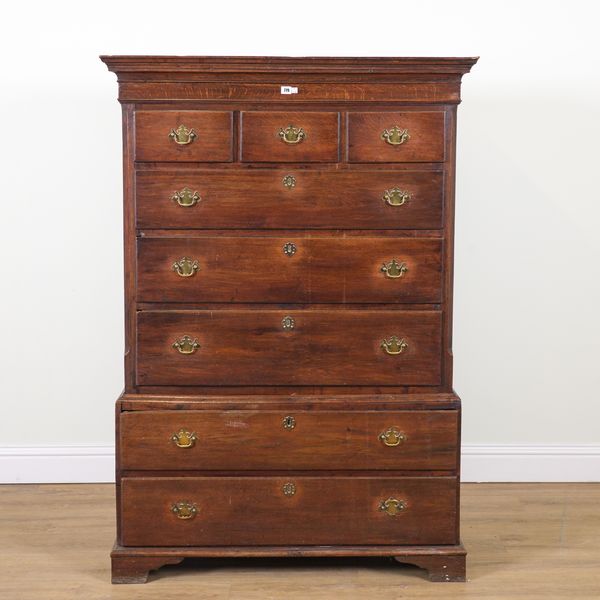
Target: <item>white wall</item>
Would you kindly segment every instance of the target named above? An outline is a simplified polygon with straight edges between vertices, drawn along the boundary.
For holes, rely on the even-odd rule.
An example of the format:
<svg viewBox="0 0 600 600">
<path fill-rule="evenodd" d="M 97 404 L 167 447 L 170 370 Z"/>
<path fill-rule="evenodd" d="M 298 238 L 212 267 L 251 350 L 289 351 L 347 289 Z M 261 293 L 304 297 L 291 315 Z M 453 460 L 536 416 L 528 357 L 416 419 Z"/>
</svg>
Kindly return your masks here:
<svg viewBox="0 0 600 600">
<path fill-rule="evenodd" d="M 21 459 L 45 453 L 40 447 L 55 446 L 52 456 L 80 446 L 93 446 L 108 461 L 113 435 L 113 403 L 122 388 L 122 306 L 120 116 L 115 78 L 96 57 L 100 54 L 349 55 L 481 56 L 480 62 L 463 81 L 463 103 L 459 113 L 455 306 L 455 386 L 465 403 L 463 440 L 474 457 L 472 479 L 490 478 L 486 451 L 518 456 L 504 477 L 519 479 L 519 455 L 563 456 L 555 463 L 567 479 L 584 454 L 600 479 L 600 248 L 599 223 L 600 55 L 597 3 L 543 1 L 337 2 L 268 3 L 254 2 L 57 2 L 23 2 L 4 5 L 0 34 L 2 65 L 0 76 L 1 164 L 3 200 L 1 209 L 0 412 L 0 467 Z M 44 467 L 46 477 L 63 477 Z"/>
</svg>

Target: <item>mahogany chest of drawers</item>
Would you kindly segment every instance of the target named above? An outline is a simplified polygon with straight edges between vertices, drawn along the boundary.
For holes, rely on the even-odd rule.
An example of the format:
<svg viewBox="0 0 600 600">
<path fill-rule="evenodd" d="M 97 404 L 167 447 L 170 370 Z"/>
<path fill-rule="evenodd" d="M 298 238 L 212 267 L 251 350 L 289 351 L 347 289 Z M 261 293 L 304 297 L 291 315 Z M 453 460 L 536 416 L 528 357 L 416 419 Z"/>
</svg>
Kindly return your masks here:
<svg viewBox="0 0 600 600">
<path fill-rule="evenodd" d="M 144 582 L 150 570 L 191 557 L 244 556 L 388 556 L 424 567 L 433 581 L 465 580 L 465 553 L 459 535 L 460 401 L 452 389 L 452 277 L 456 110 L 462 77 L 477 60 L 470 58 L 255 58 L 106 56 L 101 58 L 117 76 L 123 112 L 126 336 L 124 393 L 117 402 L 117 542 L 112 553 L 114 582 Z"/>
</svg>

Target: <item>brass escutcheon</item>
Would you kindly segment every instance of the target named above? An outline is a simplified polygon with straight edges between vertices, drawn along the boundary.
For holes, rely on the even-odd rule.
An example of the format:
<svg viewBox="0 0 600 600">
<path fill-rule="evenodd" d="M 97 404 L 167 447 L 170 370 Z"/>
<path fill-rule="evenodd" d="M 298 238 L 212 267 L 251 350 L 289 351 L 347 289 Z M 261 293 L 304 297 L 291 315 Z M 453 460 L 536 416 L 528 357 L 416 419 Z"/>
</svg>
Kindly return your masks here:
<svg viewBox="0 0 600 600">
<path fill-rule="evenodd" d="M 289 125 L 285 128 L 280 128 L 278 135 L 282 141 L 288 144 L 298 144 L 307 138 L 306 134 L 302 128 L 298 128 L 292 125 Z"/>
<path fill-rule="evenodd" d="M 182 448 L 190 448 L 194 446 L 197 439 L 197 434 L 194 432 L 190 432 L 181 428 L 179 431 L 171 436 L 171 440 L 177 447 Z"/>
<path fill-rule="evenodd" d="M 407 129 L 402 129 L 396 125 L 390 129 L 386 129 L 381 133 L 381 138 L 387 143 L 395 146 L 400 145 L 406 142 L 410 139 L 410 136 Z"/>
<path fill-rule="evenodd" d="M 282 327 L 284 331 L 289 331 L 294 329 L 295 325 L 295 320 L 290 316 L 285 316 L 282 320 Z"/>
<path fill-rule="evenodd" d="M 296 492 L 296 487 L 294 483 L 290 482 L 283 484 L 282 490 L 285 496 L 293 496 Z"/>
<path fill-rule="evenodd" d="M 286 175 L 283 179 L 282 181 L 285 188 L 290 189 L 295 187 L 296 185 L 296 178 L 292 175 Z"/>
<path fill-rule="evenodd" d="M 291 242 L 287 242 L 283 247 L 283 251 L 286 256 L 290 257 L 294 255 L 296 253 L 297 249 L 296 245 Z"/>
<path fill-rule="evenodd" d="M 394 427 L 390 427 L 379 435 L 379 440 L 385 445 L 390 447 L 394 447 L 399 445 L 407 440 L 407 438 L 405 434 Z"/>
<path fill-rule="evenodd" d="M 384 512 L 390 516 L 397 516 L 406 509 L 406 502 L 403 500 L 399 500 L 391 497 L 386 500 L 382 501 L 379 506 L 379 509 Z"/>
<path fill-rule="evenodd" d="M 295 428 L 296 424 L 296 419 L 292 416 L 286 416 L 283 418 L 282 425 L 283 423 L 283 428 L 287 430 L 291 430 Z"/>
<path fill-rule="evenodd" d="M 169 134 L 169 138 L 173 140 L 176 144 L 181 145 L 186 145 L 191 143 L 197 138 L 197 134 L 195 132 L 193 128 L 187 128 L 185 125 L 181 124 L 175 129 L 172 129 Z"/>
<path fill-rule="evenodd" d="M 188 355 L 195 353 L 198 348 L 200 348 L 200 344 L 198 342 L 196 338 L 192 339 L 189 335 L 184 335 L 183 337 L 173 343 L 172 347 L 176 349 L 179 353 Z"/>
<path fill-rule="evenodd" d="M 184 277 L 190 277 L 194 275 L 199 269 L 199 265 L 198 261 L 183 256 L 180 260 L 176 261 L 172 264 L 172 268 L 179 276 Z"/>
<path fill-rule="evenodd" d="M 195 504 L 187 501 L 181 501 L 172 505 L 171 512 L 175 514 L 179 519 L 186 520 L 192 519 L 198 514 L 198 510 Z"/>
<path fill-rule="evenodd" d="M 388 205 L 393 206 L 401 206 L 410 200 L 411 197 L 410 194 L 404 191 L 399 188 L 392 188 L 385 191 L 383 195 L 383 199 Z"/>
<path fill-rule="evenodd" d="M 399 339 L 398 337 L 393 336 L 387 340 L 385 338 L 381 343 L 381 347 L 387 354 L 392 355 L 396 355 L 401 354 L 404 350 L 408 348 L 408 345 L 404 338 Z"/>
<path fill-rule="evenodd" d="M 171 197 L 171 200 L 175 201 L 179 206 L 185 207 L 189 207 L 193 206 L 199 202 L 201 198 L 197 191 L 192 191 L 189 187 L 185 187 L 179 191 L 175 191 Z"/>
<path fill-rule="evenodd" d="M 392 259 L 392 261 L 382 265 L 381 270 L 387 278 L 401 278 L 408 270 L 406 263 L 402 262 L 398 262 L 396 259 Z"/>
</svg>

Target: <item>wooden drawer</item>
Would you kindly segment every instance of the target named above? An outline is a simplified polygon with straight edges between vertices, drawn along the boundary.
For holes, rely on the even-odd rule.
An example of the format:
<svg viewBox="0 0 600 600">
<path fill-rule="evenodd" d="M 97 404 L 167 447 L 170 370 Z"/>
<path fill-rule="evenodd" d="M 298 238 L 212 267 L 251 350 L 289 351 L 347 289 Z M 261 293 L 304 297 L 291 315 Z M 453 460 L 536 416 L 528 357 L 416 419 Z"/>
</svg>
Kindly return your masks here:
<svg viewBox="0 0 600 600">
<path fill-rule="evenodd" d="M 369 163 L 386 162 L 442 162 L 445 158 L 444 111 L 421 112 L 357 112 L 348 114 L 348 162 L 365 162 Z M 399 138 L 404 130 L 409 137 L 401 143 Z M 384 137 L 384 132 L 390 134 L 389 138 L 394 144 L 388 143 Z"/>
<path fill-rule="evenodd" d="M 150 302 L 255 302 L 281 303 L 364 302 L 389 303 L 416 302 L 437 303 L 441 301 L 442 243 L 441 238 L 428 238 L 306 237 L 291 235 L 287 237 L 238 236 L 171 237 L 139 238 L 138 243 L 138 300 Z"/>
<path fill-rule="evenodd" d="M 135 160 L 140 161 L 168 161 L 183 162 L 187 161 L 212 162 L 232 162 L 232 112 L 222 111 L 138 111 L 135 115 Z M 188 129 L 190 136 L 182 130 L 180 136 L 176 135 L 180 126 Z"/>
<path fill-rule="evenodd" d="M 440 385 L 441 313 L 437 311 L 393 310 L 341 310 L 337 308 L 326 310 L 303 309 L 255 310 L 140 311 L 137 317 L 137 381 L 138 385 L 348 385 Z M 190 351 L 193 340 L 199 345 L 191 354 L 183 354 L 179 351 Z M 173 344 L 180 343 L 180 350 Z"/>
<path fill-rule="evenodd" d="M 437 229 L 442 227 L 443 174 L 439 172 L 425 171 L 316 171 L 296 169 L 278 169 L 250 170 L 246 169 L 225 172 L 186 170 L 159 173 L 152 171 L 137 171 L 136 176 L 137 228 L 213 228 L 218 229 L 297 228 L 300 223 L 303 228 L 362 229 Z"/>
<path fill-rule="evenodd" d="M 292 403 L 286 411 L 255 411 L 251 410 L 205 411 L 173 410 L 124 412 L 120 418 L 121 468 L 135 470 L 274 470 L 283 469 L 358 470 L 381 469 L 410 470 L 456 470 L 457 463 L 458 412 L 453 410 L 407 411 L 296 411 Z M 245 450 L 232 456 L 233 447 Z"/>
<path fill-rule="evenodd" d="M 386 544 L 456 544 L 457 480 L 453 477 L 387 477 L 337 476 L 317 477 L 295 476 L 292 472 L 282 477 L 199 477 L 123 478 L 121 489 L 121 524 L 122 544 L 126 546 L 220 546 Z"/>
<path fill-rule="evenodd" d="M 339 112 L 259 112 L 241 112 L 241 160 L 245 162 L 337 162 L 339 158 Z"/>
</svg>

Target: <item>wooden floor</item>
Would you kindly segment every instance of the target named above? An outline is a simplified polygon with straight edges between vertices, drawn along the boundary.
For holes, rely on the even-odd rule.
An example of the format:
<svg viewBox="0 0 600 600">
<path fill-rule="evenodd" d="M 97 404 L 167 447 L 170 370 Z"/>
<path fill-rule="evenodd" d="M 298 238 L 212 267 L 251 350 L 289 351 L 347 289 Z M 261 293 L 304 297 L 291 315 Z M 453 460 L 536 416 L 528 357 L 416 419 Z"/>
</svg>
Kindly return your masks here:
<svg viewBox="0 0 600 600">
<path fill-rule="evenodd" d="M 600 484 L 467 484 L 462 487 L 463 540 L 469 552 L 468 583 L 429 583 L 418 568 L 399 565 L 387 559 L 333 559 L 203 560 L 164 568 L 152 574 L 147 584 L 111 586 L 108 555 L 114 539 L 113 510 L 113 485 L 28 485 L 0 486 L 0 599 L 16 600 L 172 599 L 308 600 L 335 599 L 386 600 L 428 598 L 450 600 L 455 598 L 490 599 L 600 599 Z"/>
</svg>

